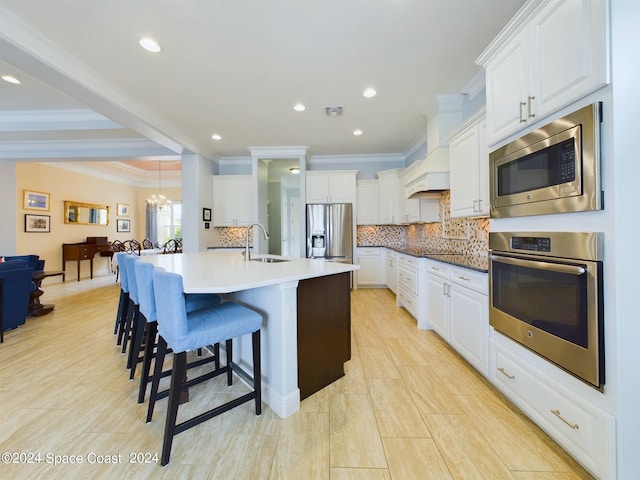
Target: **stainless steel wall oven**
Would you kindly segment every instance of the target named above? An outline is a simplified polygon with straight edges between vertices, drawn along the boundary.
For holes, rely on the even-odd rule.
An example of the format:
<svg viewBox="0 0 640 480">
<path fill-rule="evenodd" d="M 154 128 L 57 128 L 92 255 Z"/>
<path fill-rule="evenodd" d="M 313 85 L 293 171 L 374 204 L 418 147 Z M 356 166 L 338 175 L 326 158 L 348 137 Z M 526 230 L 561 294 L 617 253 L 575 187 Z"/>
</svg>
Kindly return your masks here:
<svg viewBox="0 0 640 480">
<path fill-rule="evenodd" d="M 562 368 L 595 388 L 602 390 L 605 382 L 604 368 L 603 289 L 603 268 L 604 234 L 599 232 L 491 232 L 489 238 L 490 260 L 490 323 L 495 329 Z"/>
</svg>

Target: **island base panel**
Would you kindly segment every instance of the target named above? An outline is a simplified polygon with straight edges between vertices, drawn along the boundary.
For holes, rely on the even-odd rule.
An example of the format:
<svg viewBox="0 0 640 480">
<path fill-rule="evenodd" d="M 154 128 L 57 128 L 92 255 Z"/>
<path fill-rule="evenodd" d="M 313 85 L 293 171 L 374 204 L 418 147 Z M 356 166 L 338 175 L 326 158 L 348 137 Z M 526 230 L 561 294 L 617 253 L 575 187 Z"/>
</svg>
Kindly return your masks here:
<svg viewBox="0 0 640 480">
<path fill-rule="evenodd" d="M 304 399 L 340 378 L 344 375 L 344 363 L 351 358 L 350 273 L 339 274 L 309 279 L 300 281 L 297 291 L 297 329 L 298 351 L 298 385 L 300 392 L 300 399 Z"/>
</svg>

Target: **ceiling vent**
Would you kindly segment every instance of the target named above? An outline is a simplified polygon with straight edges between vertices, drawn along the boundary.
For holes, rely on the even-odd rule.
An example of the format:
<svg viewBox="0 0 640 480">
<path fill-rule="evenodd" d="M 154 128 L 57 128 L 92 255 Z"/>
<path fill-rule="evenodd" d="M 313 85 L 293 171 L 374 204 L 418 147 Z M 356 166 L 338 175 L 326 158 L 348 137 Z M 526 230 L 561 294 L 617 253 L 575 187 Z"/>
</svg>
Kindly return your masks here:
<svg viewBox="0 0 640 480">
<path fill-rule="evenodd" d="M 329 117 L 338 117 L 343 115 L 343 106 L 326 106 L 325 109 L 325 114 Z"/>
</svg>

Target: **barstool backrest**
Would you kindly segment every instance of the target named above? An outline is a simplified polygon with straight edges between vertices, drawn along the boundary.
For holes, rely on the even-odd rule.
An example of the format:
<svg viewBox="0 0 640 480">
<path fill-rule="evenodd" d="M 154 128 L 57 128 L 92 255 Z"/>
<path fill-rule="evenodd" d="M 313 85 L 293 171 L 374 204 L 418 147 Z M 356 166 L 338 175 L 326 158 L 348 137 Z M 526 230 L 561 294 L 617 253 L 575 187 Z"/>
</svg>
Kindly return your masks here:
<svg viewBox="0 0 640 480">
<path fill-rule="evenodd" d="M 134 263 L 135 268 L 137 288 L 137 293 L 140 311 L 148 322 L 156 321 L 156 312 L 153 283 L 153 274 L 154 266 L 149 263 L 142 261 L 138 261 Z"/>
<path fill-rule="evenodd" d="M 116 252 L 115 254 L 116 258 L 116 262 L 118 266 L 121 289 L 124 293 L 129 293 L 128 279 L 123 263 L 123 258 L 129 255 L 124 252 Z"/>
<path fill-rule="evenodd" d="M 126 255 L 118 259 L 122 262 L 122 269 L 126 271 L 127 281 L 129 289 L 129 297 L 135 304 L 139 304 L 138 299 L 138 293 L 135 269 L 135 263 L 141 258 L 136 255 L 124 254 Z"/>
<path fill-rule="evenodd" d="M 188 345 L 188 332 L 187 317 L 182 277 L 180 275 L 168 272 L 161 268 L 157 267 L 153 271 L 153 286 L 159 334 L 166 340 L 166 342 L 175 352 L 186 351 L 185 345 Z"/>
</svg>

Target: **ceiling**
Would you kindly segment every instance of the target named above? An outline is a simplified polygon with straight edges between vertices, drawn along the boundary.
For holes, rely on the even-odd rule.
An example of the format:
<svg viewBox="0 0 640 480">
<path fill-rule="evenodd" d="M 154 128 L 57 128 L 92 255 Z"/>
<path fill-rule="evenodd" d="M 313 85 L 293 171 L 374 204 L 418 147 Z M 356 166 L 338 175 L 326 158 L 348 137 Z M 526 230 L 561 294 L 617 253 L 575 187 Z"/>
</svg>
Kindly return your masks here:
<svg viewBox="0 0 640 480">
<path fill-rule="evenodd" d="M 407 154 L 425 132 L 427 117 L 437 111 L 436 95 L 462 92 L 481 71 L 473 62 L 521 6 L 525 0 L 278 0 L 274 1 L 172 0 L 28 0 L 0 0 L 0 75 L 12 75 L 22 82 L 18 85 L 0 81 L 0 159 L 23 161 L 91 162 L 90 167 L 137 182 L 142 177 L 152 178 L 161 159 L 163 170 L 179 170 L 182 153 L 198 153 L 212 160 L 249 156 L 249 147 L 308 145 L 310 155 Z M 162 46 L 161 53 L 151 54 L 137 44 L 142 36 L 153 36 Z M 325 115 L 327 106 L 343 106 L 343 116 Z M 367 99 L 361 94 L 367 86 L 375 88 L 378 95 Z M 298 101 L 307 107 L 302 113 L 293 110 Z M 353 136 L 353 130 L 362 129 L 363 135 Z M 217 141 L 211 138 L 214 133 L 223 137 Z"/>
</svg>

